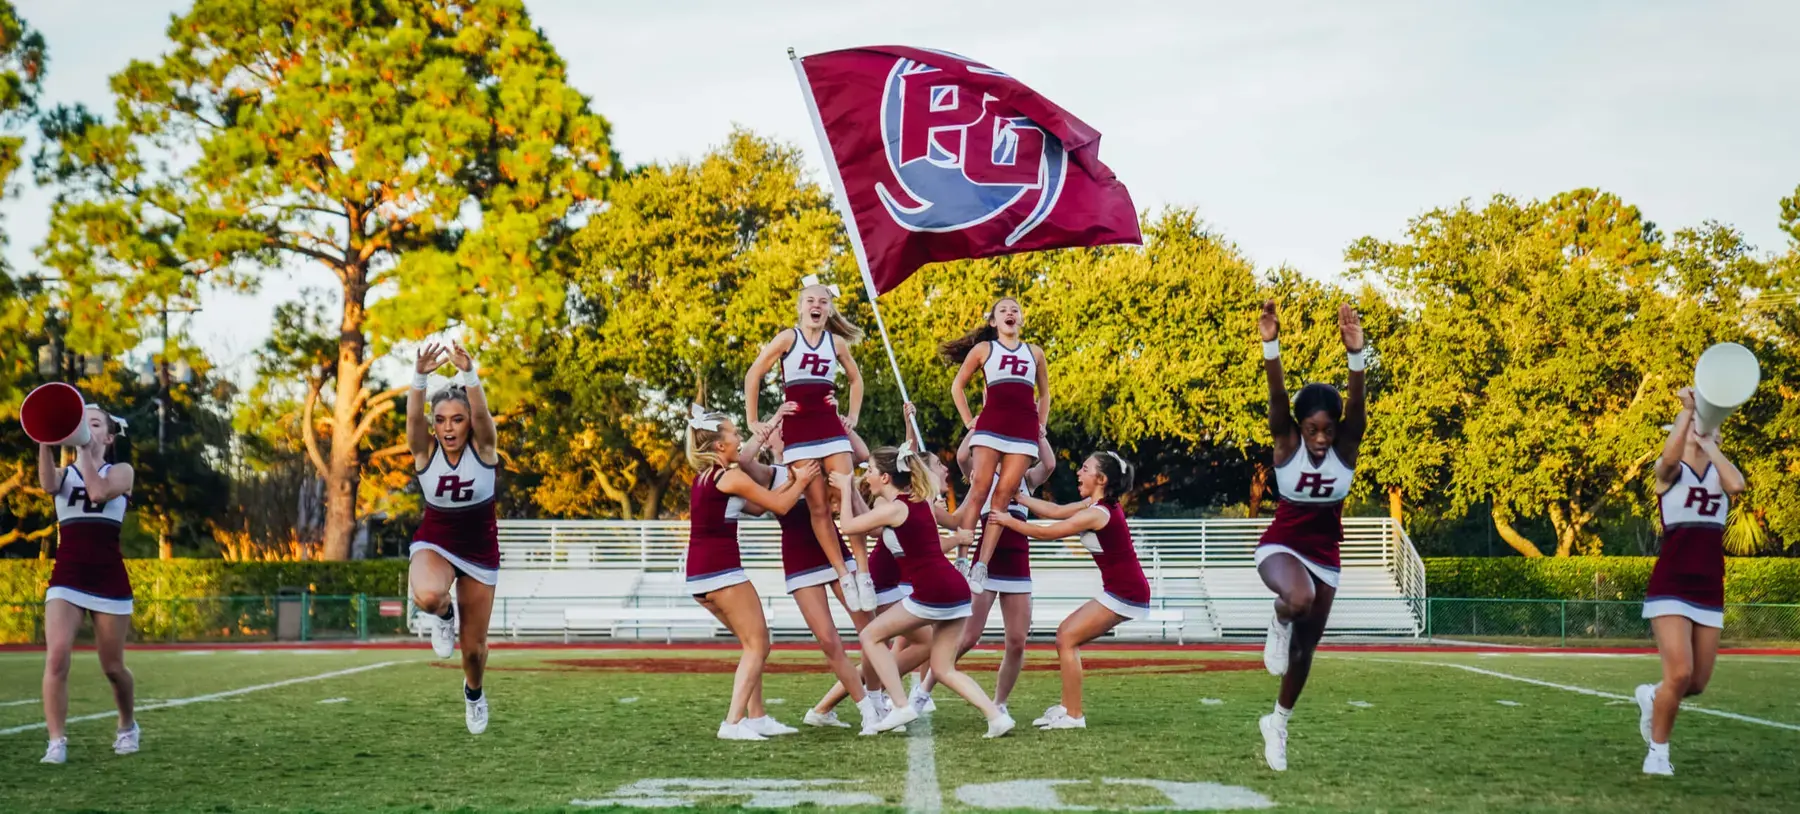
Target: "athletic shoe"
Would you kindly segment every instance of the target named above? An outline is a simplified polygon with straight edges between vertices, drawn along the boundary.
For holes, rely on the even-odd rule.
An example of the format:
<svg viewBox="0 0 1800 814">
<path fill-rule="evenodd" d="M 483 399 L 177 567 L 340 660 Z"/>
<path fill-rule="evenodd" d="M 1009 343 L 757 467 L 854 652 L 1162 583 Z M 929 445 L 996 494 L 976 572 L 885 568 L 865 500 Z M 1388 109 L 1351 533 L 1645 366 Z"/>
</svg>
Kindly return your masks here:
<svg viewBox="0 0 1800 814">
<path fill-rule="evenodd" d="M 1290 642 L 1292 633 L 1292 623 L 1282 623 L 1278 616 L 1272 616 L 1267 634 L 1263 656 L 1265 667 L 1272 676 L 1283 676 L 1288 668 Z"/>
<path fill-rule="evenodd" d="M 921 715 L 934 712 L 936 708 L 935 702 L 930 693 L 923 690 L 923 684 L 915 686 L 909 697 L 910 703 Z"/>
<path fill-rule="evenodd" d="M 1654 704 L 1656 689 L 1655 685 L 1647 684 L 1637 686 L 1634 693 L 1635 699 L 1640 712 L 1639 725 L 1641 737 L 1648 746 L 1652 741 L 1652 731 Z"/>
<path fill-rule="evenodd" d="M 772 737 L 798 733 L 798 729 L 782 724 L 771 716 L 765 715 L 758 718 L 747 718 L 743 720 L 742 725 L 746 726 L 756 733 L 765 737 Z"/>
<path fill-rule="evenodd" d="M 872 612 L 879 608 L 878 594 L 871 575 L 858 572 L 855 579 L 856 589 L 856 595 L 860 601 L 861 610 Z M 847 600 L 850 596 L 847 592 L 846 596 Z"/>
<path fill-rule="evenodd" d="M 847 571 L 838 577 L 838 583 L 847 604 L 854 610 L 865 610 L 857 583 L 857 573 Z"/>
<path fill-rule="evenodd" d="M 1045 731 L 1067 729 L 1085 729 L 1085 717 L 1071 717 L 1065 714 L 1050 721 L 1038 728 Z"/>
<path fill-rule="evenodd" d="M 958 573 L 966 579 L 969 577 L 970 569 L 970 561 L 963 557 L 958 557 L 953 564 Z"/>
<path fill-rule="evenodd" d="M 137 753 L 140 748 L 141 729 L 135 719 L 128 730 L 117 731 L 113 749 L 116 755 L 127 755 Z"/>
<path fill-rule="evenodd" d="M 465 699 L 465 721 L 469 732 L 474 735 L 482 734 L 488 727 L 489 711 L 487 698 L 484 691 L 481 697 L 472 701 Z"/>
<path fill-rule="evenodd" d="M 876 728 L 881 719 L 885 717 L 886 711 L 879 702 L 875 692 L 867 692 L 863 701 L 856 703 L 861 719 L 860 735 L 872 735 L 879 734 L 879 730 Z"/>
<path fill-rule="evenodd" d="M 1004 714 L 1010 714 L 1008 706 L 1006 703 L 997 703 L 996 705 L 1000 711 Z"/>
<path fill-rule="evenodd" d="M 67 759 L 67 738 L 49 739 L 46 751 L 40 762 L 46 764 L 65 764 Z"/>
<path fill-rule="evenodd" d="M 430 627 L 431 644 L 434 654 L 441 659 L 450 658 L 454 652 L 456 632 L 453 610 L 452 619 L 445 619 L 434 614 L 425 613 Z"/>
<path fill-rule="evenodd" d="M 1002 713 L 988 720 L 988 728 L 983 738 L 997 738 L 1008 734 L 1016 725 L 1015 720 L 1008 715 Z"/>
<path fill-rule="evenodd" d="M 919 713 L 909 704 L 894 707 L 875 727 L 878 732 L 890 731 L 910 723 L 919 718 Z"/>
<path fill-rule="evenodd" d="M 737 724 L 722 723 L 716 736 L 721 740 L 744 741 L 763 741 L 768 739 L 741 723 Z"/>
<path fill-rule="evenodd" d="M 1287 770 L 1286 744 L 1287 734 L 1285 726 L 1273 712 L 1260 718 L 1259 725 L 1264 741 L 1264 756 L 1268 766 L 1274 771 L 1282 772 Z"/>
<path fill-rule="evenodd" d="M 988 575 L 988 565 L 977 562 L 970 566 L 967 576 L 967 581 L 973 593 L 978 595 L 986 591 L 985 583 Z"/>
<path fill-rule="evenodd" d="M 1643 774 L 1652 775 L 1673 776 L 1672 762 L 1666 749 L 1659 751 L 1653 748 L 1648 751 L 1642 768 Z"/>
<path fill-rule="evenodd" d="M 1059 704 L 1051 706 L 1047 709 L 1043 716 L 1033 721 L 1032 725 L 1036 727 L 1042 727 L 1047 725 L 1055 719 L 1067 716 L 1067 710 L 1063 705 Z"/>
<path fill-rule="evenodd" d="M 850 728 L 850 724 L 841 721 L 836 714 L 835 710 L 821 714 L 815 710 L 809 710 L 802 721 L 806 725 L 816 727 Z"/>
<path fill-rule="evenodd" d="M 873 699 L 877 715 L 877 719 L 884 717 L 892 710 L 893 704 L 885 691 L 881 690 L 871 690 L 867 692 L 867 697 Z"/>
</svg>

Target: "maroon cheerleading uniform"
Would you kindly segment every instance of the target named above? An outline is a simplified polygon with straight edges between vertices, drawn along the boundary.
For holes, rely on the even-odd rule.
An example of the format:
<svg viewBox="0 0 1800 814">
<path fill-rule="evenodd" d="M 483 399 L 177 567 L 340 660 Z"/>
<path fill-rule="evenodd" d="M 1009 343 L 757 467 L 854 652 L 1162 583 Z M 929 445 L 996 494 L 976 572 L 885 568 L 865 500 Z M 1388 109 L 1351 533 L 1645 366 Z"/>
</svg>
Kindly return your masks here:
<svg viewBox="0 0 1800 814">
<path fill-rule="evenodd" d="M 803 497 L 785 514 L 777 515 L 776 519 L 780 530 L 780 547 L 786 590 L 790 594 L 803 588 L 835 582 L 838 577 L 818 540 L 806 503 Z M 856 568 L 852 553 L 840 538 L 838 543 L 842 558 L 848 570 L 854 572 Z M 786 469 L 777 469 L 771 488 L 779 490 L 787 478 Z"/>
<path fill-rule="evenodd" d="M 877 593 L 877 606 L 882 607 L 900 601 L 911 593 L 912 587 L 905 579 L 898 561 L 892 549 L 900 547 L 892 529 L 888 528 L 881 531 L 881 544 L 874 546 L 869 553 L 870 571 Z"/>
<path fill-rule="evenodd" d="M 971 613 L 971 593 L 966 578 L 946 559 L 932 505 L 903 495 L 896 498 L 907 510 L 907 517 L 900 526 L 889 529 L 893 534 L 883 534 L 885 546 L 898 547 L 897 557 L 903 577 L 911 584 L 911 594 L 901 600 L 907 611 L 916 617 L 933 620 L 946 620 L 968 617 Z"/>
<path fill-rule="evenodd" d="M 1104 511 L 1108 517 L 1107 523 L 1099 529 L 1082 534 L 1082 545 L 1093 555 L 1094 561 L 1101 573 L 1103 591 L 1095 599 L 1113 612 L 1128 619 L 1141 619 L 1150 611 L 1151 591 L 1137 555 L 1126 516 L 1117 502 L 1104 501 L 1088 509 Z"/>
<path fill-rule="evenodd" d="M 985 585 L 987 590 L 997 593 L 1028 594 L 1032 592 L 1030 565 L 1030 540 L 1023 533 L 1001 526 L 994 551 L 988 564 L 988 573 Z M 1013 501 L 1007 508 L 1008 513 L 1021 520 L 1029 519 L 1029 512 L 1024 505 Z M 985 528 L 987 524 L 987 514 L 983 513 L 977 528 Z M 988 504 L 993 502 L 992 489 L 997 489 L 996 481 L 991 489 Z M 1021 486 L 1020 494 L 1024 494 L 1026 490 Z"/>
<path fill-rule="evenodd" d="M 1316 579 L 1334 588 L 1339 584 L 1341 542 L 1343 538 L 1342 505 L 1350 490 L 1354 471 L 1343 464 L 1334 449 L 1328 449 L 1321 461 L 1315 464 L 1303 443 L 1287 462 L 1277 466 L 1275 472 L 1279 501 L 1274 518 L 1261 536 L 1255 552 L 1255 563 L 1259 565 L 1270 556 L 1285 553 L 1296 557 Z"/>
<path fill-rule="evenodd" d="M 990 342 L 988 357 L 983 365 L 985 388 L 981 412 L 976 419 L 970 444 L 996 449 L 1005 454 L 1025 455 L 1035 460 L 1037 456 L 1040 424 L 1035 392 L 1037 360 L 1028 344 L 1022 343 L 1016 348 L 1008 348 L 997 339 Z"/>
<path fill-rule="evenodd" d="M 129 501 L 129 495 L 120 495 L 100 504 L 91 502 L 80 472 L 75 466 L 65 468 L 54 498 L 58 524 L 58 544 L 45 601 L 59 599 L 92 612 L 129 616 L 133 611 L 132 591 L 120 548 L 121 529 Z M 110 470 L 111 464 L 102 464 L 96 474 L 103 476 Z"/>
<path fill-rule="evenodd" d="M 472 446 L 465 445 L 455 465 L 451 464 L 441 446 L 434 444 L 431 458 L 417 476 L 425 504 L 421 521 L 413 536 L 408 556 L 424 551 L 432 551 L 447 560 L 459 574 L 488 585 L 496 585 L 500 563 L 495 502 L 498 466 L 482 462 Z"/>
<path fill-rule="evenodd" d="M 685 565 L 686 585 L 690 595 L 699 596 L 750 580 L 742 567 L 737 533 L 738 525 L 737 515 L 743 502 L 719 490 L 716 482 L 728 470 L 714 467 L 696 476 L 692 487 L 690 501 L 690 536 Z"/>
<path fill-rule="evenodd" d="M 835 407 L 827 400 L 835 394 L 835 381 L 839 363 L 836 353 L 834 334 L 824 332 L 818 345 L 809 345 L 802 330 L 795 327 L 792 347 L 781 359 L 784 400 L 796 403 L 798 409 L 782 420 L 783 464 L 792 464 L 852 451 L 849 435 Z"/>
<path fill-rule="evenodd" d="M 1683 460 L 1676 481 L 1659 496 L 1659 514 L 1663 526 L 1660 550 L 1648 585 L 1642 615 L 1646 619 L 1669 615 L 1681 615 L 1704 627 L 1723 628 L 1724 594 L 1724 561 L 1723 538 L 1729 510 L 1729 497 L 1721 486 L 1718 470 L 1709 463 L 1704 474 L 1698 474 Z"/>
</svg>

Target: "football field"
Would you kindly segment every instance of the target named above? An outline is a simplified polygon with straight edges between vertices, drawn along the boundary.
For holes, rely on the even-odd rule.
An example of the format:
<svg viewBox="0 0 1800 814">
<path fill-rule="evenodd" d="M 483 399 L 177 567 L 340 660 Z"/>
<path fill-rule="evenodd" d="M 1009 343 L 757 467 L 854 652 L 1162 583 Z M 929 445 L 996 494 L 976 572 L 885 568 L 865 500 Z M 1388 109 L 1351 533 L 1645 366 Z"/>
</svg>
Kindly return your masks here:
<svg viewBox="0 0 1800 814">
<path fill-rule="evenodd" d="M 1800 658 L 1747 655 L 1721 657 L 1713 684 L 1680 719 L 1673 742 L 1674 778 L 1644 777 L 1632 687 L 1657 677 L 1654 655 L 1337 650 L 1321 654 L 1290 728 L 1289 771 L 1277 775 L 1263 765 L 1257 719 L 1271 708 L 1276 685 L 1254 652 L 1186 649 L 1089 649 L 1086 731 L 1039 732 L 1028 723 L 1058 698 L 1053 652 L 1034 648 L 1010 706 L 1021 727 L 1003 740 L 984 740 L 981 716 L 941 687 L 936 712 L 902 733 L 860 738 L 854 729 L 813 729 L 759 744 L 715 740 L 737 653 L 723 649 L 499 648 L 490 663 L 490 730 L 477 738 L 464 731 L 456 662 L 436 660 L 424 646 L 395 649 L 139 650 L 127 655 L 138 682 L 144 751 L 124 758 L 111 754 L 110 692 L 90 651 L 77 652 L 71 682 L 70 758 L 66 766 L 41 766 L 40 652 L 0 652 L 0 811 L 253 811 L 586 811 L 601 807 L 762 808 L 804 804 L 849 811 L 1091 810 L 1474 811 L 1794 811 L 1800 736 Z M 816 651 L 786 648 L 775 653 L 765 684 L 772 715 L 793 726 L 830 682 Z M 963 664 L 991 691 L 996 653 L 973 653 Z"/>
</svg>

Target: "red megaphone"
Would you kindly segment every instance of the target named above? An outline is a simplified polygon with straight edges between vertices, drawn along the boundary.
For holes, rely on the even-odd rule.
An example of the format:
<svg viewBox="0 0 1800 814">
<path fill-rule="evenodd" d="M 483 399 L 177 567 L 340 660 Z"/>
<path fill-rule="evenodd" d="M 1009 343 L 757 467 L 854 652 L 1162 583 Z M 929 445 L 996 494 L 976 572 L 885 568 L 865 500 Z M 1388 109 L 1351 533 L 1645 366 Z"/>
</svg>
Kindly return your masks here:
<svg viewBox="0 0 1800 814">
<path fill-rule="evenodd" d="M 41 444 L 77 447 L 85 446 L 92 440 L 85 416 L 85 400 L 76 388 L 66 383 L 53 382 L 39 386 L 26 396 L 20 407 L 20 417 L 25 433 L 33 440 Z"/>
</svg>

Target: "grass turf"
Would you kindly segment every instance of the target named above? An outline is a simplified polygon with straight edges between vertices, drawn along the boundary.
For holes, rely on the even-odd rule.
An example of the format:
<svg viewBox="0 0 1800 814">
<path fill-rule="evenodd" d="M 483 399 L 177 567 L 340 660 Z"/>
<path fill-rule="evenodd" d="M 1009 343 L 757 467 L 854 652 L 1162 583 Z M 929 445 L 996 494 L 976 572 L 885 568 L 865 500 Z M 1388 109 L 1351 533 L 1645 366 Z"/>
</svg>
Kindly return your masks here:
<svg viewBox="0 0 1800 814">
<path fill-rule="evenodd" d="M 493 707 L 489 733 L 473 738 L 463 730 L 455 662 L 436 662 L 423 650 L 235 652 L 140 651 L 129 654 L 142 706 L 391 661 L 390 667 L 143 712 L 144 751 L 128 758 L 110 754 L 111 718 L 72 723 L 70 763 L 41 767 L 42 729 L 0 736 L 0 811 L 573 811 L 571 801 L 607 799 L 631 783 L 662 778 L 848 780 L 840 788 L 883 801 L 860 810 L 898 810 L 907 797 L 909 747 L 922 752 L 917 734 L 861 738 L 849 729 L 817 730 L 765 743 L 725 743 L 713 739 L 730 681 L 729 668 L 733 651 L 497 649 L 488 685 Z M 1078 781 L 1058 788 L 1062 803 L 1110 808 L 1168 804 L 1153 788 L 1101 782 L 1108 777 L 1220 783 L 1254 790 L 1285 811 L 1775 811 L 1793 807 L 1793 756 L 1800 751 L 1800 732 L 1687 712 L 1674 737 L 1675 778 L 1645 778 L 1634 704 L 1440 666 L 1454 664 L 1625 696 L 1658 673 L 1655 657 L 1452 653 L 1323 653 L 1290 727 L 1290 771 L 1277 775 L 1263 766 L 1255 720 L 1271 707 L 1275 685 L 1253 653 L 1088 650 L 1086 731 L 1038 732 L 1027 726 L 1058 694 L 1053 655 L 1035 649 L 1010 705 L 1022 728 L 1001 741 L 983 740 L 980 715 L 942 688 L 929 742 L 944 808 L 968 810 L 983 783 L 1040 779 Z M 1800 659 L 1724 656 L 1700 705 L 1794 725 L 1800 722 Z M 817 653 L 780 650 L 765 682 L 772 713 L 793 726 L 829 683 Z M 106 712 L 111 696 L 91 653 L 82 652 L 71 676 L 71 715 Z M 41 655 L 0 653 L 0 704 L 37 696 Z M 0 730 L 42 721 L 36 704 L 0 705 Z M 976 653 L 963 664 L 991 690 L 993 655 Z M 701 809 L 745 802 L 742 794 L 698 798 Z"/>
</svg>

